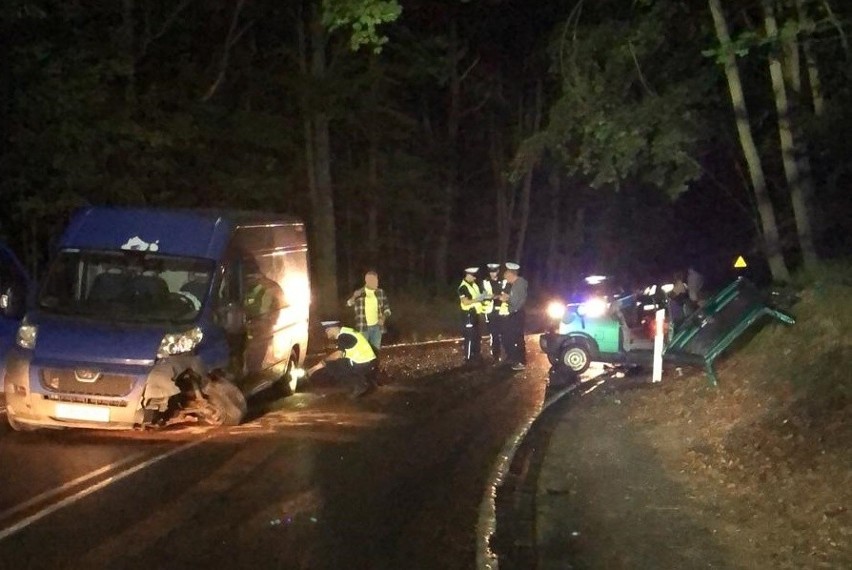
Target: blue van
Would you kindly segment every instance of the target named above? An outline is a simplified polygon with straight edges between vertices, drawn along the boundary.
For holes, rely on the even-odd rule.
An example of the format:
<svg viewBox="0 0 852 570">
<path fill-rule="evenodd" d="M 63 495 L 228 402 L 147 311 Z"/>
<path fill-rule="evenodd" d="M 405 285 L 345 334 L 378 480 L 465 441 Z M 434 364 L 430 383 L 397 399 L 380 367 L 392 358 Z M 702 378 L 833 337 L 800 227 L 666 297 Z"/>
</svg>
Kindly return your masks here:
<svg viewBox="0 0 852 570">
<path fill-rule="evenodd" d="M 163 425 L 191 419 L 218 425 L 235 425 L 246 413 L 246 397 L 280 381 L 292 387 L 307 352 L 310 289 L 305 224 L 292 217 L 246 212 L 219 212 L 91 207 L 77 213 L 67 228 L 36 296 L 20 326 L 6 362 L 5 389 L 8 421 L 13 428 L 69 427 L 122 429 Z"/>
<path fill-rule="evenodd" d="M 10 348 L 14 345 L 17 332 L 25 312 L 27 296 L 32 288 L 32 284 L 24 267 L 10 249 L 4 244 L 0 242 L 0 391 L 3 387 L 3 379 L 5 375 L 5 358 Z"/>
</svg>

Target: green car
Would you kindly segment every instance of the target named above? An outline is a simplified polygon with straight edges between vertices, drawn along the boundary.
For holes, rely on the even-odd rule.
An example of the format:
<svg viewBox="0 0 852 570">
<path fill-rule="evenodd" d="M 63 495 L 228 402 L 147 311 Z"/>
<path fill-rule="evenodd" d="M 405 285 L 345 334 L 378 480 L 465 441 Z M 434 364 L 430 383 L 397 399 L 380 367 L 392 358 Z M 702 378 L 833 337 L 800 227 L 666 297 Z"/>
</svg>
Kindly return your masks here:
<svg viewBox="0 0 852 570">
<path fill-rule="evenodd" d="M 645 366 L 651 366 L 653 359 L 653 330 L 630 321 L 629 310 L 635 309 L 636 299 L 632 294 L 618 297 L 592 297 L 576 303 L 550 305 L 548 312 L 555 322 L 551 330 L 540 336 L 540 346 L 553 367 L 553 371 L 579 375 L 586 371 L 592 362 Z M 786 324 L 794 324 L 794 318 L 770 306 L 763 295 L 747 280 L 740 278 L 730 284 L 706 302 L 702 308 L 691 315 L 674 330 L 667 323 L 663 358 L 664 362 L 704 367 L 712 385 L 718 382 L 713 364 L 720 354 L 749 327 L 763 316 L 770 316 Z"/>
</svg>

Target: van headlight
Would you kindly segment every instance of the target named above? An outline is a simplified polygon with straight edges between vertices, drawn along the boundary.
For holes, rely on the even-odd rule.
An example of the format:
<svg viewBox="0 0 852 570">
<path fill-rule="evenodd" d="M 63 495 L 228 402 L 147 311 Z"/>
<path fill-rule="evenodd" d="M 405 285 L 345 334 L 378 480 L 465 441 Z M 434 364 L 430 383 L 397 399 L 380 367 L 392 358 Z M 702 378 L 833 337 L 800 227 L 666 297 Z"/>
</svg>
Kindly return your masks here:
<svg viewBox="0 0 852 570">
<path fill-rule="evenodd" d="M 199 327 L 195 327 L 190 330 L 178 333 L 170 333 L 165 335 L 160 344 L 157 354 L 157 359 L 162 359 L 174 355 L 188 353 L 195 349 L 201 341 L 203 337 L 203 332 Z"/>
<path fill-rule="evenodd" d="M 18 346 L 25 349 L 34 350 L 36 343 L 38 326 L 29 324 L 25 322 L 19 326 L 16 337 L 16 342 Z"/>
</svg>

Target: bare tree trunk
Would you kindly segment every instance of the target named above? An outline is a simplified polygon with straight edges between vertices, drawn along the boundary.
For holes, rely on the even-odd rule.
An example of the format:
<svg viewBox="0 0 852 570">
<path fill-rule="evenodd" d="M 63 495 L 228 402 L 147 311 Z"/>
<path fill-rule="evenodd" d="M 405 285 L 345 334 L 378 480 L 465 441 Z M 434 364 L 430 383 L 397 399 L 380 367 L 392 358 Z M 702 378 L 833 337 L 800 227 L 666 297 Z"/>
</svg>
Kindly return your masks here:
<svg viewBox="0 0 852 570">
<path fill-rule="evenodd" d="M 447 270 L 447 260 L 458 181 L 458 135 L 461 117 L 461 80 L 458 67 L 460 54 L 456 22 L 452 21 L 450 33 L 450 39 L 447 52 L 450 68 L 450 97 L 447 121 L 447 141 L 448 163 L 445 175 L 444 191 L 439 208 L 439 220 L 437 240 L 434 253 L 435 277 L 439 286 L 448 283 Z"/>
<path fill-rule="evenodd" d="M 844 30 L 844 24 L 834 13 L 828 0 L 823 0 L 822 4 L 830 23 L 834 26 L 838 33 L 838 37 L 840 38 L 841 44 L 847 60 L 852 59 L 852 52 L 850 49 L 848 38 Z"/>
<path fill-rule="evenodd" d="M 511 223 L 512 215 L 509 202 L 509 188 L 503 170 L 505 159 L 503 143 L 503 133 L 496 121 L 493 121 L 490 127 L 491 137 L 489 150 L 493 182 L 495 186 L 497 241 L 497 261 L 502 262 L 507 261 L 511 234 Z"/>
<path fill-rule="evenodd" d="M 535 167 L 535 164 L 530 164 L 524 179 L 523 189 L 520 202 L 520 215 L 518 235 L 515 254 L 515 259 L 520 262 L 523 252 L 529 220 L 530 210 L 531 190 Z M 536 133 L 540 130 L 543 107 L 543 84 L 540 79 L 536 85 L 535 103 L 532 127 L 532 132 Z"/>
<path fill-rule="evenodd" d="M 122 0 L 122 37 L 124 53 L 128 63 L 124 86 L 125 102 L 131 112 L 135 108 L 136 102 L 136 37 L 135 0 Z"/>
<path fill-rule="evenodd" d="M 815 249 L 807 199 L 807 188 L 797 158 L 797 149 L 790 115 L 791 113 L 781 62 L 778 56 L 779 49 L 771 49 L 769 56 L 770 74 L 774 90 L 783 162 L 793 208 L 797 231 L 805 267 L 812 270 L 817 264 L 818 260 Z M 764 0 L 764 18 L 767 37 L 778 38 L 777 24 L 771 0 Z"/>
<path fill-rule="evenodd" d="M 378 262 L 379 242 L 378 216 L 379 202 L 379 179 L 378 168 L 379 154 L 377 141 L 374 135 L 370 141 L 368 161 L 368 187 L 367 210 L 367 251 L 368 263 L 373 266 Z"/>
<path fill-rule="evenodd" d="M 807 67 L 808 79 L 814 112 L 817 117 L 821 117 L 824 113 L 825 105 L 818 65 L 810 37 L 815 27 L 814 23 L 807 10 L 804 0 L 796 0 L 800 29 L 808 36 L 803 39 L 802 46 Z"/>
<path fill-rule="evenodd" d="M 760 216 L 767 259 L 773 279 L 780 281 L 790 281 L 790 274 L 782 255 L 778 230 L 773 207 L 768 193 L 761 160 L 754 141 L 749 120 L 749 116 L 727 24 L 720 0 L 708 0 L 715 26 L 716 33 L 722 49 L 725 72 L 733 106 L 740 142 L 749 170 L 752 186 L 754 190 Z"/>
<path fill-rule="evenodd" d="M 311 222 L 312 252 L 317 307 L 323 312 L 336 311 L 338 294 L 337 273 L 335 216 L 331 170 L 329 123 L 326 113 L 309 109 L 307 96 L 303 100 L 307 174 L 312 210 Z M 314 9 L 308 22 L 299 17 L 297 34 L 299 40 L 300 62 L 303 73 L 311 75 L 314 80 L 321 80 L 326 72 L 325 49 L 325 32 Z M 310 28 L 310 68 L 308 64 L 308 46 L 304 31 L 305 24 Z"/>
<path fill-rule="evenodd" d="M 550 209 L 548 223 L 548 241 L 547 254 L 545 264 L 545 283 L 552 286 L 558 282 L 557 269 L 558 271 L 558 260 L 560 229 L 561 192 L 562 193 L 560 172 L 557 168 L 553 168 L 550 173 L 549 178 L 550 202 Z"/>
</svg>

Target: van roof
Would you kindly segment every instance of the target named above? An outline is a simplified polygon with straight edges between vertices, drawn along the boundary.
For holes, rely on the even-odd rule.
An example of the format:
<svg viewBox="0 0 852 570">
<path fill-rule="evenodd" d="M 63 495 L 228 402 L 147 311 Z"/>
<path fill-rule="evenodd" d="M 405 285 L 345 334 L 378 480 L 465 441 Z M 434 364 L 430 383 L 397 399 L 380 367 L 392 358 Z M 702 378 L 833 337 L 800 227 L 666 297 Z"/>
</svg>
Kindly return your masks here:
<svg viewBox="0 0 852 570">
<path fill-rule="evenodd" d="M 293 216 L 247 211 L 101 207 L 88 207 L 78 211 L 73 217 L 60 242 L 61 248 L 100 249 L 112 250 L 123 249 L 133 249 L 179 256 L 219 259 L 228 245 L 233 230 L 238 227 L 304 225 L 299 219 Z"/>
</svg>

